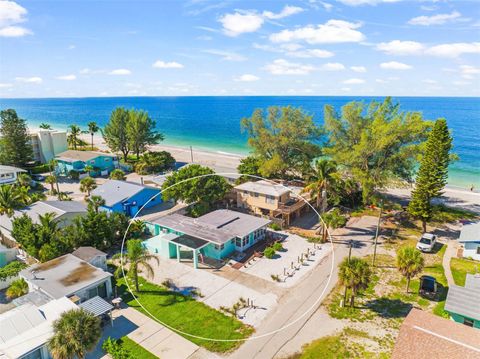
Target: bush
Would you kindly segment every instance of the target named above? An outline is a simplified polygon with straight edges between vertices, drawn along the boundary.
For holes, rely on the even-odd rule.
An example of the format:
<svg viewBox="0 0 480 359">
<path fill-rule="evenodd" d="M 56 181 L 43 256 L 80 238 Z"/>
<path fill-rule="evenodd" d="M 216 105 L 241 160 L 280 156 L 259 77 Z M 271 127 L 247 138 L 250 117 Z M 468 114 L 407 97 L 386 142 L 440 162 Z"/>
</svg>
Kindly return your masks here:
<svg viewBox="0 0 480 359">
<path fill-rule="evenodd" d="M 33 167 L 29 170 L 31 174 L 40 174 L 48 172 L 50 172 L 51 168 L 50 168 L 49 164 L 41 164 Z"/>
<path fill-rule="evenodd" d="M 126 179 L 124 171 L 120 169 L 115 169 L 110 173 L 109 178 L 113 180 L 124 180 Z"/>
<path fill-rule="evenodd" d="M 105 340 L 102 345 L 102 349 L 107 353 L 114 359 L 127 359 L 132 358 L 132 357 L 129 351 L 120 344 L 119 340 L 112 339 L 111 337 L 107 337 L 109 338 Z"/>
<path fill-rule="evenodd" d="M 347 218 L 343 216 L 338 208 L 336 208 L 324 214 L 323 213 L 322 218 L 328 226 L 330 228 L 334 229 L 342 227 L 344 227 L 347 222 Z"/>
<path fill-rule="evenodd" d="M 277 223 L 272 223 L 268 226 L 273 230 L 277 230 L 275 231 L 281 230 L 281 226 Z"/>
<path fill-rule="evenodd" d="M 70 170 L 68 176 L 69 174 L 69 177 L 73 180 L 79 180 L 79 175 L 78 171 L 72 170 Z"/>
<path fill-rule="evenodd" d="M 8 289 L 7 288 L 6 294 L 7 298 L 12 299 L 20 297 L 28 293 L 28 285 L 26 281 L 22 278 L 21 278 L 12 282 Z"/>
<path fill-rule="evenodd" d="M 275 251 L 279 251 L 283 250 L 283 245 L 279 242 L 275 242 L 272 246 L 272 247 Z"/>
<path fill-rule="evenodd" d="M 13 261 L 2 267 L 0 269 L 0 280 L 4 280 L 8 278 L 16 276 L 20 271 L 27 267 L 27 264 L 24 263 L 19 261 Z"/>
<path fill-rule="evenodd" d="M 139 174 L 145 175 L 146 174 L 153 174 L 163 172 L 168 170 L 173 169 L 176 161 L 173 157 L 169 152 L 164 151 L 154 152 L 150 151 L 144 154 L 143 154 L 139 161 L 135 165 L 135 171 Z"/>
<path fill-rule="evenodd" d="M 266 258 L 271 259 L 274 257 L 276 252 L 274 248 L 272 247 L 268 247 L 264 250 L 264 254 Z"/>
</svg>

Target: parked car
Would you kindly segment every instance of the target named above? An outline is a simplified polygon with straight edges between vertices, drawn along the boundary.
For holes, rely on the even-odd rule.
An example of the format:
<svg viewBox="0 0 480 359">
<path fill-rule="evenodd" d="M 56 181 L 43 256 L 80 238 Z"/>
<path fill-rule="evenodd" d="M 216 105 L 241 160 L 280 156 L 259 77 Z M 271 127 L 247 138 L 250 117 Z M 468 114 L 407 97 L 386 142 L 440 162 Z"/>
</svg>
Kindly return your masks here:
<svg viewBox="0 0 480 359">
<path fill-rule="evenodd" d="M 420 279 L 419 294 L 425 297 L 431 298 L 435 297 L 438 291 L 438 287 L 437 282 L 435 277 L 425 275 L 420 277 Z"/>
<path fill-rule="evenodd" d="M 437 239 L 436 235 L 434 235 L 430 233 L 424 233 L 420 239 L 417 243 L 416 248 L 421 251 L 424 252 L 432 252 L 434 248 Z"/>
<path fill-rule="evenodd" d="M 32 177 L 31 178 L 35 181 L 36 181 L 40 182 L 45 180 L 45 176 L 38 174 L 34 174 L 30 176 Z"/>
</svg>

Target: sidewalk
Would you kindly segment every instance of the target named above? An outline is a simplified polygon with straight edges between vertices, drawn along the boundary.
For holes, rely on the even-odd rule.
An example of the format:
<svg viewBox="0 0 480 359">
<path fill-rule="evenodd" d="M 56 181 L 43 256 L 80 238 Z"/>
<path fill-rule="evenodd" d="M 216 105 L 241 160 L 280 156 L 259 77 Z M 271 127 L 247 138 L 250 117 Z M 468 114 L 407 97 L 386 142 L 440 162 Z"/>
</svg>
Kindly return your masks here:
<svg viewBox="0 0 480 359">
<path fill-rule="evenodd" d="M 457 249 L 457 242 L 455 241 L 449 240 L 443 245 L 447 245 L 447 247 L 443 257 L 443 261 L 442 263 L 447 281 L 449 287 L 450 287 L 455 284 L 451 270 L 450 263 L 450 261 L 452 257 L 456 257 Z"/>
</svg>

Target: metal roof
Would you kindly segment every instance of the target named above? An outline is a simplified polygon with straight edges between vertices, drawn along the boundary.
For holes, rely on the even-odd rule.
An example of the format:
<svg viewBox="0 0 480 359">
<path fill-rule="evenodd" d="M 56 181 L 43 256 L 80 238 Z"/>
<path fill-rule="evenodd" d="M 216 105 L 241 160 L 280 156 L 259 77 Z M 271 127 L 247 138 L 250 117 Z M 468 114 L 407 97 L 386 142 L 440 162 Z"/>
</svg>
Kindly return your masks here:
<svg viewBox="0 0 480 359">
<path fill-rule="evenodd" d="M 160 189 L 143 185 L 137 183 L 125 181 L 115 180 L 108 180 L 103 184 L 94 189 L 91 193 L 92 196 L 98 196 L 102 197 L 105 201 L 105 206 L 111 207 L 118 203 L 125 201 L 147 188 L 154 189 L 160 192 Z"/>
<path fill-rule="evenodd" d="M 480 321 L 480 287 L 464 287 L 453 285 L 449 287 L 445 305 L 445 310 L 449 312 L 454 313 L 473 319 Z"/>
<path fill-rule="evenodd" d="M 98 256 L 106 256 L 106 253 L 103 252 L 93 247 L 89 246 L 83 246 L 85 247 L 80 247 L 71 253 L 73 255 L 87 262 L 94 258 Z"/>
<path fill-rule="evenodd" d="M 480 244 L 480 222 L 475 222 L 477 223 L 472 223 L 464 224 L 459 237 L 458 242 L 479 242 Z"/>
<path fill-rule="evenodd" d="M 60 153 L 56 156 L 57 159 L 62 160 L 69 162 L 73 162 L 78 161 L 85 162 L 96 158 L 101 156 L 112 157 L 116 157 L 116 156 L 108 153 L 89 151 L 67 150 L 67 151 Z"/>
<path fill-rule="evenodd" d="M 276 183 L 264 180 L 260 180 L 255 182 L 249 181 L 234 187 L 237 190 L 247 191 L 249 192 L 258 193 L 278 197 L 286 193 L 290 193 L 290 190 L 284 186 Z"/>
<path fill-rule="evenodd" d="M 11 166 L 4 165 L 0 165 L 0 173 L 10 173 L 27 172 L 26 170 L 19 168 Z"/>
<path fill-rule="evenodd" d="M 203 247 L 209 243 L 209 242 L 193 236 L 187 235 L 183 235 L 175 238 L 170 241 L 177 244 L 178 244 L 182 246 L 187 247 L 191 249 L 198 249 Z"/>
<path fill-rule="evenodd" d="M 98 296 L 96 296 L 84 302 L 79 304 L 79 307 L 82 308 L 90 313 L 95 316 L 99 316 L 106 313 L 111 311 L 113 308 L 113 306 L 102 298 Z"/>
<path fill-rule="evenodd" d="M 480 290 L 480 273 L 476 274 L 468 274 L 468 272 L 466 276 L 465 287 L 468 288 L 479 288 Z M 480 263 L 478 266 L 479 266 L 480 269 Z"/>
</svg>

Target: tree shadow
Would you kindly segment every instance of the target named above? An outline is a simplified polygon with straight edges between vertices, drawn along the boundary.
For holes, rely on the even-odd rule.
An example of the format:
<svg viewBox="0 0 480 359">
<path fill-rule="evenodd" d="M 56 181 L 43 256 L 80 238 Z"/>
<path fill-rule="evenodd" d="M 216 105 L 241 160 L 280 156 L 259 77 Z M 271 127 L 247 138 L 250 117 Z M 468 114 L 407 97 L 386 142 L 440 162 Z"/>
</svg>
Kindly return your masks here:
<svg viewBox="0 0 480 359">
<path fill-rule="evenodd" d="M 365 303 L 365 307 L 366 307 L 373 311 L 383 318 L 402 318 L 406 316 L 409 312 L 413 306 L 411 303 L 407 303 L 401 300 L 397 299 L 392 299 L 384 297 L 370 300 Z"/>
</svg>

